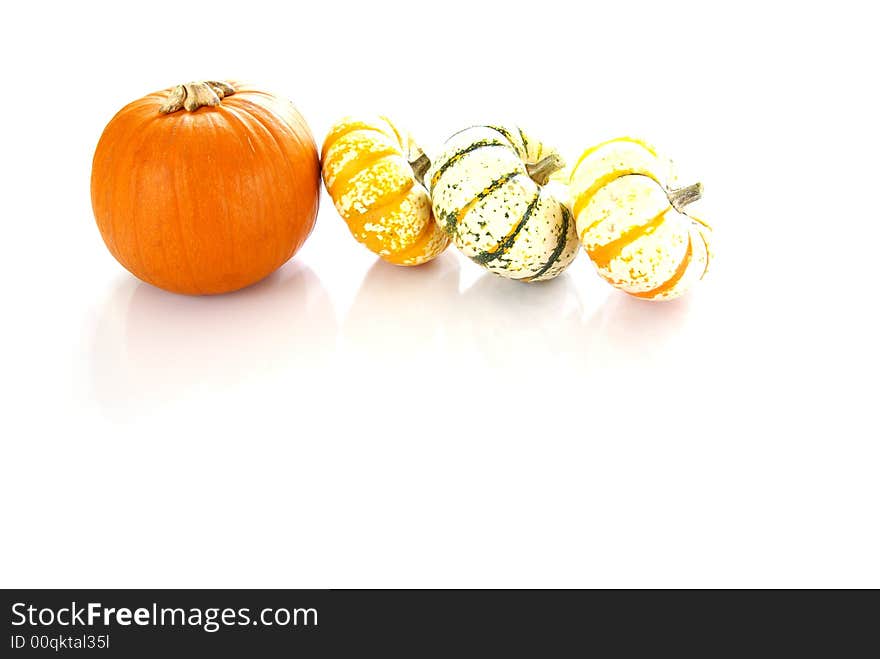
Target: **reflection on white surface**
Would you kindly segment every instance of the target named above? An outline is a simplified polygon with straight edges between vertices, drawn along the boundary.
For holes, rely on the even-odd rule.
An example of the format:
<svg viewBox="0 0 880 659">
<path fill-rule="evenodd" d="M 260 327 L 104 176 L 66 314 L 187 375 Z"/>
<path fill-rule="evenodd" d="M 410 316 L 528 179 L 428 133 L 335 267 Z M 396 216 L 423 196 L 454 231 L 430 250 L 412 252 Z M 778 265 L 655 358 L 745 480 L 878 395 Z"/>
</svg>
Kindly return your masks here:
<svg viewBox="0 0 880 659">
<path fill-rule="evenodd" d="M 414 358 L 423 368 L 436 358 L 435 368 L 447 368 L 455 364 L 467 373 L 520 372 L 526 367 L 545 372 L 562 369 L 586 375 L 596 366 L 638 365 L 661 353 L 683 328 L 691 309 L 691 295 L 663 303 L 640 300 L 601 285 L 593 287 L 595 276 L 588 267 L 575 268 L 551 281 L 525 285 L 484 272 L 472 285 L 461 290 L 461 260 L 448 252 L 429 264 L 407 269 L 377 260 L 367 272 L 343 325 L 343 344 L 348 357 L 366 361 L 377 367 L 412 371 Z"/>
<path fill-rule="evenodd" d="M 409 376 L 447 371 L 452 379 L 471 380 L 484 369 L 489 378 L 495 370 L 520 371 L 526 363 L 540 370 L 550 369 L 584 349 L 582 318 L 583 305 L 573 280 L 567 274 L 549 282 L 527 285 L 486 273 L 467 289 L 460 290 L 460 258 L 448 252 L 432 262 L 415 268 L 402 268 L 377 260 L 366 275 L 344 323 L 343 338 L 348 358 L 363 362 L 373 371 L 390 371 Z"/>
<path fill-rule="evenodd" d="M 451 330 L 454 338 L 471 364 L 471 370 L 482 363 L 488 368 L 521 375 L 524 380 L 539 381 L 560 366 L 574 354 L 582 354 L 585 347 L 582 331 L 583 302 L 570 274 L 564 274 L 550 281 L 531 284 L 510 281 L 487 272 L 462 294 Z"/>
<path fill-rule="evenodd" d="M 659 302 L 639 299 L 617 291 L 611 291 L 605 300 L 586 320 L 583 331 L 585 337 L 589 337 L 595 359 L 606 365 L 615 366 L 644 366 L 658 356 L 664 354 L 670 342 L 683 330 L 690 311 L 694 293 L 690 292 L 675 300 Z"/>
<path fill-rule="evenodd" d="M 408 360 L 435 341 L 456 309 L 456 301 L 459 295 L 459 261 L 454 254 L 447 252 L 427 264 L 409 268 L 390 264 L 378 259 L 367 271 L 344 323 L 343 337 L 346 347 L 364 357 L 378 361 Z"/>
<path fill-rule="evenodd" d="M 312 369 L 322 366 L 332 354 L 337 330 L 334 311 L 328 295 L 311 269 L 298 263 L 293 263 L 260 282 L 235 293 L 219 296 L 193 297 L 170 294 L 133 278 L 122 279 L 101 311 L 93 347 L 93 374 L 97 398 L 109 408 L 114 409 L 148 401 L 165 402 L 177 399 L 202 388 L 235 387 L 255 377 L 289 369 Z"/>
<path fill-rule="evenodd" d="M 344 453 L 351 458 L 353 470 L 376 450 L 374 442 L 362 442 L 363 438 L 383 437 L 387 445 L 402 451 L 409 450 L 414 439 L 424 443 L 428 432 L 442 433 L 451 421 L 437 398 L 444 389 L 453 385 L 461 376 L 449 361 L 455 347 L 448 344 L 446 336 L 449 319 L 455 312 L 459 295 L 460 262 L 456 255 L 447 252 L 431 262 L 410 269 L 376 260 L 366 273 L 345 318 L 341 333 L 338 386 L 335 392 L 336 403 L 356 425 L 357 432 L 342 433 Z"/>
<path fill-rule="evenodd" d="M 526 285 L 485 273 L 462 290 L 462 260 L 450 251 L 429 264 L 409 269 L 376 260 L 365 274 L 339 333 L 330 296 L 310 267 L 295 262 L 248 289 L 224 296 L 196 297 L 172 295 L 129 277 L 122 277 L 99 314 L 92 350 L 92 382 L 96 398 L 108 414 L 122 418 L 133 411 L 185 400 L 192 395 L 206 396 L 252 384 L 280 395 L 303 384 L 307 401 L 318 395 L 318 380 L 330 383 L 328 393 L 369 418 L 371 402 L 356 392 L 379 387 L 400 406 L 416 409 L 426 387 L 479 397 L 485 404 L 502 405 L 509 395 L 526 392 L 539 397 L 556 382 L 567 380 L 596 387 L 628 369 L 641 369 L 657 360 L 676 360 L 676 341 L 682 339 L 693 304 L 691 294 L 673 302 L 656 303 L 635 299 L 619 292 L 590 285 L 588 268 L 574 269 L 552 281 Z M 326 410 L 308 405 L 297 412 L 305 420 Z"/>
</svg>

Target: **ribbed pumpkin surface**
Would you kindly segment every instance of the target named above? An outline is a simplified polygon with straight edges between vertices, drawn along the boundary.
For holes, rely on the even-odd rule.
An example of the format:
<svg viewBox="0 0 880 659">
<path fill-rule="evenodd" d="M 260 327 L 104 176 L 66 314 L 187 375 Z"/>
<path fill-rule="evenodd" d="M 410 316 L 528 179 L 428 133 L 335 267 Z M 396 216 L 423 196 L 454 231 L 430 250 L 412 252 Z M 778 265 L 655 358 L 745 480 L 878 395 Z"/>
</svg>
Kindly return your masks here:
<svg viewBox="0 0 880 659">
<path fill-rule="evenodd" d="M 91 195 L 94 214 L 105 244 L 120 263 L 140 279 L 172 292 L 192 294 L 213 294 L 236 290 L 262 279 L 286 262 L 300 248 L 314 226 L 319 200 L 319 165 L 316 146 L 304 119 L 290 102 L 247 86 L 235 85 L 235 92 L 214 107 L 162 114 L 159 108 L 167 101 L 170 90 L 153 93 L 126 106 L 110 121 L 100 139 L 92 162 Z"/>
<path fill-rule="evenodd" d="M 417 265 L 433 259 L 448 246 L 447 236 L 434 224 L 428 192 L 417 179 L 408 158 L 411 154 L 410 138 L 384 116 L 362 118 L 346 118 L 334 125 L 326 137 L 322 150 L 322 174 L 325 185 L 339 214 L 345 219 L 353 236 L 372 251 L 389 262 L 401 265 Z"/>
<path fill-rule="evenodd" d="M 617 138 L 585 151 L 572 170 L 570 183 L 578 237 L 601 276 L 613 285 L 636 297 L 654 300 L 672 299 L 679 296 L 705 275 L 711 258 L 709 244 L 711 229 L 706 223 L 675 208 L 670 202 L 665 181 L 669 167 L 650 145 L 634 138 Z"/>
<path fill-rule="evenodd" d="M 425 179 L 431 192 L 436 220 L 465 255 L 492 272 L 505 277 L 525 281 L 545 280 L 557 276 L 571 263 L 577 252 L 577 238 L 572 215 L 565 202 L 568 193 L 557 182 L 539 186 L 528 174 L 527 165 L 532 165 L 555 152 L 516 127 L 492 126 L 474 126 L 461 131 L 450 138 Z"/>
</svg>

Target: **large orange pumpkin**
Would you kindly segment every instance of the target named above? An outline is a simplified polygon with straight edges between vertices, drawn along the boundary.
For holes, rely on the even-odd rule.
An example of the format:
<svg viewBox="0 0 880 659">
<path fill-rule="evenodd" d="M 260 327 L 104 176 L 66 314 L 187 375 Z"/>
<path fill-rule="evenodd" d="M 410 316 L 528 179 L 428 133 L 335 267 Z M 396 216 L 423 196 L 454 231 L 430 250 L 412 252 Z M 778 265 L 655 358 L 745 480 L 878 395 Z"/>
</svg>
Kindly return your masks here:
<svg viewBox="0 0 880 659">
<path fill-rule="evenodd" d="M 293 256 L 311 232 L 318 211 L 320 168 L 316 145 L 305 120 L 290 102 L 242 84 L 210 81 L 191 83 L 148 95 L 122 108 L 105 128 L 94 155 L 91 183 L 92 208 L 102 237 L 113 256 L 134 275 L 165 290 L 189 294 L 215 294 L 241 289 L 267 276 Z"/>
</svg>

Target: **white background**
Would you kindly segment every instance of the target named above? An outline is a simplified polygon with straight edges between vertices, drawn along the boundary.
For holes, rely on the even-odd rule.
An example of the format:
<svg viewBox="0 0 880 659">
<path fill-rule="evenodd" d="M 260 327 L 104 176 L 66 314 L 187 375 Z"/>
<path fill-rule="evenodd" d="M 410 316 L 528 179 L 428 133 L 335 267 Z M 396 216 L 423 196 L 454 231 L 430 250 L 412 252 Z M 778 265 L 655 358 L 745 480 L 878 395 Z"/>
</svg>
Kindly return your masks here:
<svg viewBox="0 0 880 659">
<path fill-rule="evenodd" d="M 862 3 L 486 2 L 196 3 L 7 3 L 1 12 L 3 289 L 0 585 L 120 587 L 605 586 L 879 586 L 877 375 L 878 131 L 876 21 Z M 333 120 L 358 111 L 387 112 L 433 150 L 453 131 L 479 120 L 516 120 L 572 159 L 586 146 L 624 133 L 645 136 L 675 158 L 685 177 L 705 182 L 701 214 L 716 227 L 716 258 L 710 278 L 679 302 L 655 304 L 628 298 L 598 280 L 584 254 L 553 283 L 528 286 L 494 278 L 451 250 L 432 265 L 410 270 L 384 265 L 353 240 L 325 194 L 315 231 L 301 252 L 270 279 L 238 294 L 200 299 L 170 295 L 135 280 L 105 251 L 88 200 L 91 157 L 102 128 L 120 106 L 146 93 L 192 79 L 248 79 L 297 103 L 320 142 Z"/>
</svg>

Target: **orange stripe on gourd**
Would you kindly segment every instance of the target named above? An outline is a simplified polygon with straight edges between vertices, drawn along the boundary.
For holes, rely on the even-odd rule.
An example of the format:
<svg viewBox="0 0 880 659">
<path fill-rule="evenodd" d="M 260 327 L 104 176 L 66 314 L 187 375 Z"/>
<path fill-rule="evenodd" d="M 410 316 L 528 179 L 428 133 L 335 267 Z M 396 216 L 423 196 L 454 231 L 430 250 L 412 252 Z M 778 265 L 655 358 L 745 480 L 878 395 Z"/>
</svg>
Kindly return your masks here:
<svg viewBox="0 0 880 659">
<path fill-rule="evenodd" d="M 630 294 L 636 297 L 647 299 L 656 299 L 674 287 L 684 276 L 691 262 L 693 251 L 692 241 L 689 236 L 686 252 L 679 266 L 670 278 L 655 288 L 648 291 L 631 293 Z"/>
<path fill-rule="evenodd" d="M 667 208 L 647 223 L 635 226 L 627 230 L 618 238 L 610 242 L 587 250 L 588 254 L 598 268 L 607 269 L 612 261 L 620 256 L 623 250 L 637 240 L 656 231 L 663 223 L 669 208 Z"/>
<path fill-rule="evenodd" d="M 325 176 L 325 183 L 332 198 L 341 197 L 349 187 L 352 181 L 358 174 L 375 166 L 382 160 L 387 158 L 400 157 L 399 151 L 388 147 L 362 152 L 340 163 L 341 167 L 337 173 Z"/>
<path fill-rule="evenodd" d="M 583 211 L 593 198 L 602 188 L 615 181 L 626 176 L 637 175 L 645 176 L 656 181 L 653 175 L 645 171 L 640 171 L 633 169 L 624 169 L 610 172 L 599 179 L 588 188 L 575 197 L 575 202 L 573 206 L 573 214 L 576 218 Z"/>
<path fill-rule="evenodd" d="M 572 168 L 572 174 L 575 173 L 583 161 L 604 147 L 613 144 L 626 143 L 630 143 L 641 147 L 649 153 L 652 157 L 657 157 L 656 150 L 650 145 L 643 141 L 636 138 L 626 137 L 622 137 L 605 141 L 585 150 Z"/>
<path fill-rule="evenodd" d="M 586 150 L 572 169 L 570 179 L 577 191 L 574 195 L 573 213 L 576 219 L 597 192 L 610 183 L 624 176 L 635 175 L 646 176 L 659 183 L 656 171 L 658 160 L 655 150 L 644 142 L 633 138 L 626 137 L 607 141 Z M 591 165 L 602 173 L 591 175 L 588 170 Z M 584 186 L 578 185 L 582 178 L 587 178 L 589 185 Z"/>
</svg>

